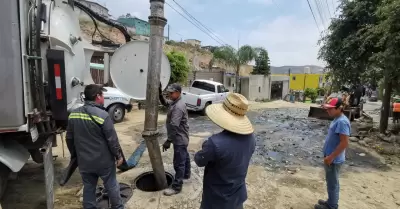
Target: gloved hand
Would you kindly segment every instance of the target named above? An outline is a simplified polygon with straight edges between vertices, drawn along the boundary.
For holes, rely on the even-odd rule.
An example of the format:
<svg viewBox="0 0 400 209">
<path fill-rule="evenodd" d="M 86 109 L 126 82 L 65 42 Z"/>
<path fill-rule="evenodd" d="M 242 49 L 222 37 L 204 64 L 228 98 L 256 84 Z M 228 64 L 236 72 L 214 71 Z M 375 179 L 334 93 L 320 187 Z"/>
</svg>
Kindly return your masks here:
<svg viewBox="0 0 400 209">
<path fill-rule="evenodd" d="M 163 150 L 163 152 L 167 151 L 170 147 L 171 143 L 171 141 L 167 140 L 168 141 L 164 142 L 163 146 L 162 144 Z"/>
</svg>

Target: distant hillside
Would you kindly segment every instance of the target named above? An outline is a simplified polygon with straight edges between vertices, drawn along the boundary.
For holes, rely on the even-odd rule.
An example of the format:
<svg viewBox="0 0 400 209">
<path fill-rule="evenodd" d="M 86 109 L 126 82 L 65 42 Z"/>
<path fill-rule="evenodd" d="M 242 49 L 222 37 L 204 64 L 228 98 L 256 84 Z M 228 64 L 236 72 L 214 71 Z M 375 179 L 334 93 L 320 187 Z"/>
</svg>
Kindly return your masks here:
<svg viewBox="0 0 400 209">
<path fill-rule="evenodd" d="M 279 67 L 271 66 L 271 74 L 288 74 L 288 70 L 291 69 L 291 73 L 294 74 L 300 74 L 304 73 L 304 71 L 305 67 L 309 67 L 311 72 L 312 73 L 314 74 L 323 73 L 323 68 L 319 66 L 311 65 L 307 65 L 303 66 L 283 66 Z"/>
</svg>

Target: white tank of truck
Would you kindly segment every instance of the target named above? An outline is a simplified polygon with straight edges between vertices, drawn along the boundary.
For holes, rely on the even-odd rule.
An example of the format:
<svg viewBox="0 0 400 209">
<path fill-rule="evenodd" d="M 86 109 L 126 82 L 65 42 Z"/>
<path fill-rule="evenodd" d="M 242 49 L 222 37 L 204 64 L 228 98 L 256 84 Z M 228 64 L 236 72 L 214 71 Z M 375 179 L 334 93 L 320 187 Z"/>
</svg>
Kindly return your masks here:
<svg viewBox="0 0 400 209">
<path fill-rule="evenodd" d="M 117 28 L 124 34 L 126 41 L 130 42 L 130 37 L 124 27 L 97 14 L 77 1 L 71 0 L 1 0 L 0 5 L 0 24 L 2 28 L 0 32 L 0 90 L 1 94 L 0 119 L 0 197 L 2 196 L 6 187 L 9 172 L 19 172 L 31 156 L 35 162 L 44 164 L 44 170 L 47 201 L 47 208 L 53 208 L 54 196 L 53 191 L 54 177 L 52 147 L 57 145 L 56 135 L 65 131 L 68 119 L 68 112 L 72 109 L 82 105 L 81 94 L 84 89 L 85 85 L 94 83 L 89 68 L 91 57 L 96 47 L 83 40 L 76 9 L 80 9 L 96 20 Z M 135 85 L 137 77 L 128 77 L 136 75 L 124 72 L 137 68 L 128 66 L 118 69 L 119 74 L 126 76 L 113 82 L 118 86 L 128 87 L 128 83 L 132 83 L 132 88 L 139 89 L 141 93 L 146 90 L 146 86 Z M 131 52 L 135 45 L 130 43 L 128 47 L 121 47 L 124 51 L 117 50 L 120 55 Z M 147 74 L 147 65 L 139 64 L 143 72 L 139 72 L 142 80 Z M 164 87 L 168 84 L 170 73 L 170 67 L 162 69 L 166 71 L 167 81 L 162 81 Z M 147 63 L 148 55 L 140 51 L 136 53 Z M 147 48 L 141 43 L 141 47 Z"/>
</svg>

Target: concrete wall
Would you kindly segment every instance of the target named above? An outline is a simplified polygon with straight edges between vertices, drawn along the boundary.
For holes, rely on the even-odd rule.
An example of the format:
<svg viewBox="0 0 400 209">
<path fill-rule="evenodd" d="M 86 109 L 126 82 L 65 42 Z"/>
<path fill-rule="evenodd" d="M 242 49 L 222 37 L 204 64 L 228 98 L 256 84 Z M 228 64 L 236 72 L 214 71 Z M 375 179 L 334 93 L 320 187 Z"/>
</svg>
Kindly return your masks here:
<svg viewBox="0 0 400 209">
<path fill-rule="evenodd" d="M 270 99 L 270 77 L 262 75 L 250 75 L 249 77 L 243 78 L 241 80 L 241 91 L 244 96 L 249 100 L 255 100 L 260 99 L 258 100 L 265 99 Z"/>
</svg>

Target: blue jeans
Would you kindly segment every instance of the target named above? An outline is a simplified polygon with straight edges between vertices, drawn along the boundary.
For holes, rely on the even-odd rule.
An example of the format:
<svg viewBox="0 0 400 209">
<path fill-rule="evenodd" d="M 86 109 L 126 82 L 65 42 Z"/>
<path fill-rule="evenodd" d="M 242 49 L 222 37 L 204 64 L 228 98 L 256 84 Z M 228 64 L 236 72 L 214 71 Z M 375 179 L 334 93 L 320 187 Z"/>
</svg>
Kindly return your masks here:
<svg viewBox="0 0 400 209">
<path fill-rule="evenodd" d="M 191 175 L 191 170 L 190 157 L 187 149 L 188 145 L 174 145 L 174 149 L 173 164 L 175 172 L 175 176 L 174 180 L 172 184 L 172 189 L 173 189 L 177 191 L 182 191 L 183 179 L 189 179 Z"/>
<path fill-rule="evenodd" d="M 119 184 L 116 178 L 116 166 L 111 167 L 106 169 L 102 169 L 96 172 L 80 172 L 83 182 L 84 187 L 83 192 L 83 209 L 97 209 L 96 194 L 96 190 L 98 178 L 102 179 L 104 187 L 107 191 L 109 200 L 111 204 L 111 209 L 124 209 L 123 203 L 120 195 L 120 191 Z"/>
<path fill-rule="evenodd" d="M 339 194 L 340 189 L 339 180 L 339 175 L 342 164 L 333 164 L 329 165 L 329 166 L 325 164 L 324 166 L 325 170 L 327 187 L 328 197 L 327 204 L 333 209 L 334 209 L 338 208 Z"/>
</svg>

